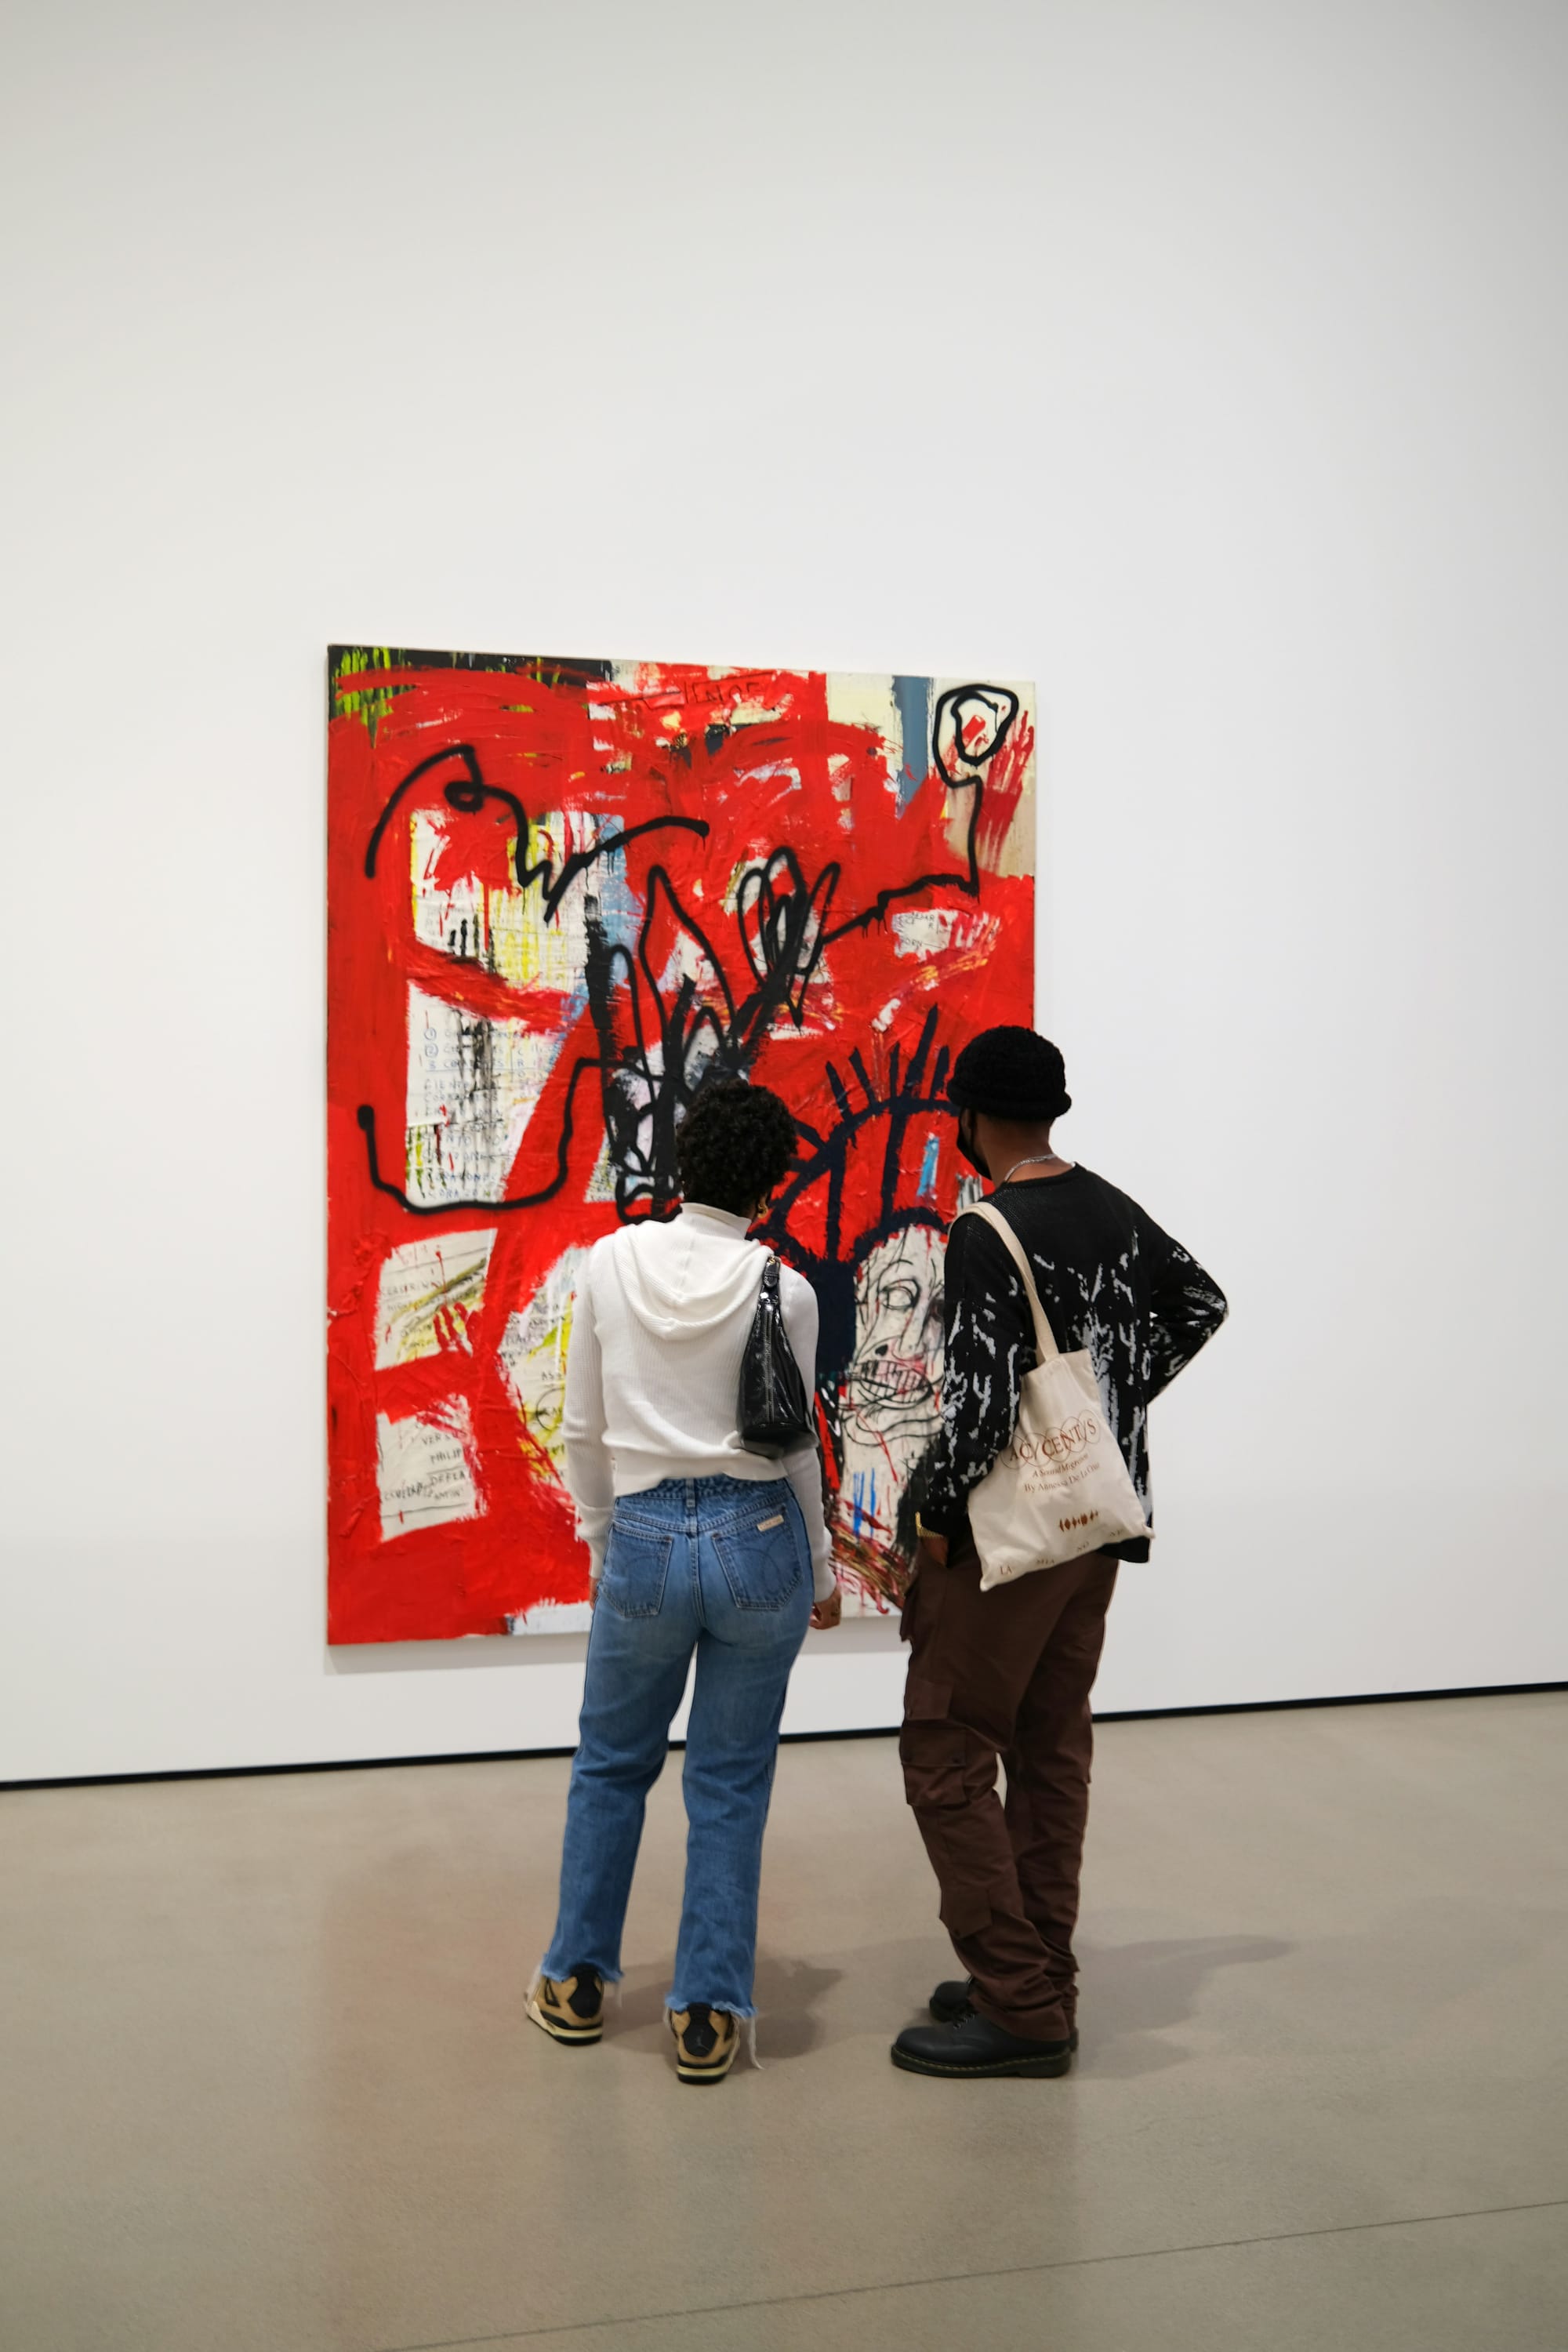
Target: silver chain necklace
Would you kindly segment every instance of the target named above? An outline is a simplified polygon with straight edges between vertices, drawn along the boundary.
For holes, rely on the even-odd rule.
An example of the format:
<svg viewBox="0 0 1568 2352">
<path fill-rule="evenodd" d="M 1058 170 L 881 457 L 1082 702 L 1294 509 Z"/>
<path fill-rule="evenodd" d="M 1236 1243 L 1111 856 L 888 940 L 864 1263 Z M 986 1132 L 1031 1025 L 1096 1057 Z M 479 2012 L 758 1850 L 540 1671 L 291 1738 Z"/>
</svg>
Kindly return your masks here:
<svg viewBox="0 0 1568 2352">
<path fill-rule="evenodd" d="M 999 1182 L 998 1188 L 1009 1181 L 1019 1168 L 1026 1165 L 1042 1164 L 1057 1160 L 1060 1155 L 1048 1151 L 1042 1154 L 1027 1156 L 1013 1163 Z"/>
</svg>

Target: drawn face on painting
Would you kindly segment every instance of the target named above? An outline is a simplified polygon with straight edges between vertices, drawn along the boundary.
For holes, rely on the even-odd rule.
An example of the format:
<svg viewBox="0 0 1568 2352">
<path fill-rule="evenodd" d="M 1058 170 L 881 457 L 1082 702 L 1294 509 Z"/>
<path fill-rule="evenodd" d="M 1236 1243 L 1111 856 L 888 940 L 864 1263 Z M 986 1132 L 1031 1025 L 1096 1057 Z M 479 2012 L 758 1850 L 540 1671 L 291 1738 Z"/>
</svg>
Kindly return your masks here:
<svg viewBox="0 0 1568 2352">
<path fill-rule="evenodd" d="M 935 1412 L 942 1354 L 942 1234 L 924 1225 L 910 1225 L 875 1245 L 858 1269 L 856 1289 L 857 1345 L 846 1382 L 846 1425 L 867 1438 L 887 1444 L 907 1439 L 917 1450 L 930 1434 Z"/>
</svg>

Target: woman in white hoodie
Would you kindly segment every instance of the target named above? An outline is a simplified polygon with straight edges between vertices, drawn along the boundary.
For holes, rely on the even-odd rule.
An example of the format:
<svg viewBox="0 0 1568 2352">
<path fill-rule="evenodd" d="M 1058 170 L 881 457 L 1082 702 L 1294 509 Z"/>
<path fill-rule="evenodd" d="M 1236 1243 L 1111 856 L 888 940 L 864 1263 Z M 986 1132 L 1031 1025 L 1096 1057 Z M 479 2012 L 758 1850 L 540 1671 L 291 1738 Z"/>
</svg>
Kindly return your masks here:
<svg viewBox="0 0 1568 2352">
<path fill-rule="evenodd" d="M 605 1983 L 619 1980 L 621 1935 L 648 1790 L 659 1773 L 694 1651 L 696 1669 L 682 1780 L 689 1829 L 684 1902 L 668 2010 L 681 2081 L 712 2083 L 727 2074 L 751 2019 L 761 1853 L 787 1680 L 808 1626 L 839 1622 L 817 1454 L 810 1437 L 779 1461 L 746 1451 L 736 1429 L 739 1374 L 768 1254 L 746 1231 L 792 1161 L 796 1129 L 786 1106 L 768 1089 L 729 1079 L 709 1085 L 690 1108 L 676 1139 L 685 1205 L 670 1222 L 629 1224 L 594 1245 L 575 1301 L 567 1366 L 565 1419 L 566 1478 L 590 1553 L 595 1610 L 568 1811 L 556 1930 L 530 1993 L 529 2015 L 557 2040 L 578 2044 L 601 2039 Z M 809 1397 L 814 1394 L 818 1309 L 810 1285 L 781 1267 L 783 1318 Z"/>
</svg>

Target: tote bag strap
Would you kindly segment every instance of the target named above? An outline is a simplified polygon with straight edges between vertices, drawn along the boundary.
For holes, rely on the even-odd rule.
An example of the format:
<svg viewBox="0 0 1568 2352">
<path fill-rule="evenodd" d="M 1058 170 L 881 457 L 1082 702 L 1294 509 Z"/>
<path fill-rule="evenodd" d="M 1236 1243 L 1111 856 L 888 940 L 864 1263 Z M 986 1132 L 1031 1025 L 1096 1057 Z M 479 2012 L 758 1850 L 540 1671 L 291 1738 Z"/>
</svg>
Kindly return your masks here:
<svg viewBox="0 0 1568 2352">
<path fill-rule="evenodd" d="M 1040 1301 L 1029 1261 L 1008 1222 L 988 1202 L 977 1202 L 959 1211 L 952 1222 L 956 1224 L 958 1216 L 970 1213 L 982 1219 L 997 1232 L 1021 1275 L 1033 1318 L 1037 1357 L 1042 1363 L 1057 1359 L 1060 1351 Z"/>
</svg>

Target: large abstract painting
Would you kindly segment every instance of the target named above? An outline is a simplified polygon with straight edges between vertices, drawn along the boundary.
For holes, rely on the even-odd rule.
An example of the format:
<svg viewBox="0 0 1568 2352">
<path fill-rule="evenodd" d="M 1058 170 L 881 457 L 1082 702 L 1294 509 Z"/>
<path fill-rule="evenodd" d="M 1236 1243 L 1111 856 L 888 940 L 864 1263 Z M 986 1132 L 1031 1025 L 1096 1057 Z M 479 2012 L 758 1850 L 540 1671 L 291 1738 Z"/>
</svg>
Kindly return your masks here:
<svg viewBox="0 0 1568 2352">
<path fill-rule="evenodd" d="M 889 1607 L 912 1537 L 908 1476 L 932 1436 L 941 1370 L 942 1236 L 963 1176 L 943 1088 L 952 1053 L 982 1025 L 1033 1018 L 1033 717 L 1030 689 L 1016 683 L 337 647 L 331 654 L 329 784 L 329 1569 L 331 1639 L 343 1643 L 573 1629 L 586 1622 L 586 1559 L 561 1480 L 563 1377 L 577 1274 L 591 1243 L 623 1221 L 668 1215 L 678 1202 L 675 1132 L 696 1091 L 714 1075 L 747 1075 L 777 1089 L 797 1118 L 798 1157 L 759 1231 L 815 1285 L 820 1304 L 819 1414 L 839 1568 L 852 1611 Z"/>
</svg>

